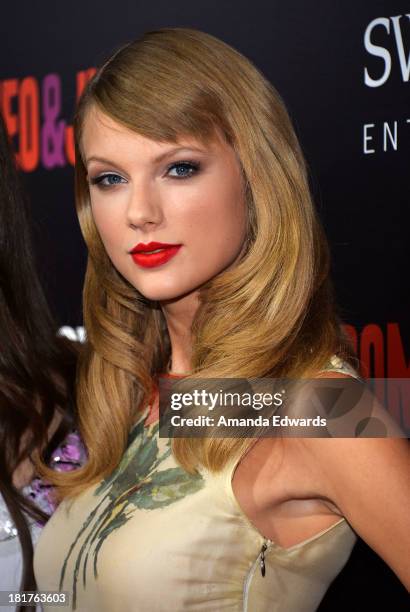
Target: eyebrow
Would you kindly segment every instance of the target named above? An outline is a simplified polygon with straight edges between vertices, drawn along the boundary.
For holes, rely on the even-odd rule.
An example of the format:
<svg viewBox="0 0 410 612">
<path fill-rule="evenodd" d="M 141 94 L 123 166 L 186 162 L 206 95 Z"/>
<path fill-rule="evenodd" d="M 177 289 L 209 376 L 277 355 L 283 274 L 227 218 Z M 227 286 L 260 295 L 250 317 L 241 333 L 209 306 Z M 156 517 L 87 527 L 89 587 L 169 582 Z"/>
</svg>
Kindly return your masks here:
<svg viewBox="0 0 410 612">
<path fill-rule="evenodd" d="M 201 153 L 206 153 L 203 149 L 196 147 L 177 146 L 159 155 L 152 159 L 152 163 L 158 163 L 162 161 L 166 158 L 176 153 L 184 151 L 194 152 Z M 106 158 L 94 155 L 85 160 L 87 166 L 91 161 L 96 161 L 110 165 L 118 165 L 110 160 Z"/>
</svg>

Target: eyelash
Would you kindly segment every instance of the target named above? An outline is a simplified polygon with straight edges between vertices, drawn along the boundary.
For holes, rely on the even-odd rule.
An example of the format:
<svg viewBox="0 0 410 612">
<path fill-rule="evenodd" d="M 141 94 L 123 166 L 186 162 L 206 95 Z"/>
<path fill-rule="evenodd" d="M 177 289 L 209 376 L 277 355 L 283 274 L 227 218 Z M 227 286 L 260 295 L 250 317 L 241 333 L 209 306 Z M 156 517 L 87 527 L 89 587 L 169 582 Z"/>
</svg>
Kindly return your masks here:
<svg viewBox="0 0 410 612">
<path fill-rule="evenodd" d="M 200 165 L 198 162 L 190 161 L 181 161 L 171 164 L 168 168 L 166 174 L 168 175 L 171 170 L 180 167 L 184 167 L 191 172 L 184 176 L 170 176 L 170 178 L 178 180 L 185 180 L 190 178 L 196 174 L 200 170 Z M 108 189 L 114 187 L 122 182 L 122 181 L 106 185 L 102 181 L 110 177 L 115 177 L 124 180 L 121 176 L 115 173 L 108 172 L 98 176 L 89 178 L 90 185 L 96 185 L 103 189 Z"/>
<path fill-rule="evenodd" d="M 188 175 L 176 177 L 176 176 L 170 178 L 175 178 L 178 180 L 183 180 L 189 178 L 190 178 L 198 172 L 200 168 L 200 164 L 198 162 L 190 161 L 180 161 L 172 164 L 168 167 L 167 174 L 169 174 L 170 170 L 174 169 L 175 168 L 183 166 L 187 168 L 191 171 Z"/>
</svg>

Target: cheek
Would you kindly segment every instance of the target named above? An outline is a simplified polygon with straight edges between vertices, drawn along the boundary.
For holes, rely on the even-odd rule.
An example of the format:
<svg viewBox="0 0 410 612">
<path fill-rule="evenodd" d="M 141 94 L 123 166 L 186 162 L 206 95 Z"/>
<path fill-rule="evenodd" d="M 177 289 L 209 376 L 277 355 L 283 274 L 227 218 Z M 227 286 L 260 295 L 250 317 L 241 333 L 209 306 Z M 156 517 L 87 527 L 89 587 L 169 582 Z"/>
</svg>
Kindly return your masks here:
<svg viewBox="0 0 410 612">
<path fill-rule="evenodd" d="M 213 236 L 224 244 L 226 248 L 229 244 L 234 249 L 243 242 L 245 237 L 246 223 L 246 205 L 242 191 L 238 187 L 236 183 L 232 185 L 226 185 L 224 189 L 219 190 L 210 201 L 210 205 L 207 216 L 208 220 Z"/>
<path fill-rule="evenodd" d="M 112 208 L 105 207 L 101 205 L 95 205 L 91 204 L 91 209 L 95 225 L 102 241 L 104 245 L 108 250 L 118 242 L 119 237 L 121 234 L 119 230 L 121 223 L 121 221 L 118 216 Z"/>
<path fill-rule="evenodd" d="M 179 215 L 179 224 L 183 226 L 191 248 L 201 254 L 201 258 L 196 261 L 206 263 L 203 256 L 206 252 L 207 265 L 217 266 L 229 263 L 235 258 L 242 247 L 246 233 L 247 210 L 243 193 L 235 183 L 232 187 L 226 184 L 224 189 L 211 189 L 206 191 L 206 197 L 201 196 L 190 206 L 180 210 Z"/>
</svg>

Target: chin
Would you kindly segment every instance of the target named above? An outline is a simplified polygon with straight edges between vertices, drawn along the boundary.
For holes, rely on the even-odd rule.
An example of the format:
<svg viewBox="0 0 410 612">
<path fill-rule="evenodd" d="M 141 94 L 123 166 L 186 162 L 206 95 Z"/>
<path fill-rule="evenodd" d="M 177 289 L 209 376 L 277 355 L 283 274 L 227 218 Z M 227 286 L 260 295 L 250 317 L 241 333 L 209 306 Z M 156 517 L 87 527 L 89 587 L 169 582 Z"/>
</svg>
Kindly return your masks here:
<svg viewBox="0 0 410 612">
<path fill-rule="evenodd" d="M 214 269 L 208 270 L 184 270 L 180 269 L 176 272 L 175 270 L 159 270 L 146 276 L 133 273 L 128 270 L 125 277 L 132 286 L 144 297 L 148 300 L 155 302 L 167 302 L 176 301 L 192 294 L 197 291 L 208 281 L 215 276 Z"/>
<path fill-rule="evenodd" d="M 161 302 L 178 300 L 191 293 L 192 290 L 190 288 L 158 286 L 159 282 L 155 287 L 152 286 L 150 287 L 139 285 L 134 284 L 135 287 L 139 292 L 142 295 L 147 299 L 151 301 Z"/>
<path fill-rule="evenodd" d="M 187 297 L 197 292 L 204 283 L 209 279 L 205 277 L 205 280 L 197 279 L 192 279 L 192 282 L 187 282 L 181 283 L 181 278 L 172 279 L 168 277 L 168 279 L 160 279 L 159 276 L 157 282 L 141 283 L 132 283 L 139 293 L 149 300 L 159 302 L 174 302 Z"/>
</svg>

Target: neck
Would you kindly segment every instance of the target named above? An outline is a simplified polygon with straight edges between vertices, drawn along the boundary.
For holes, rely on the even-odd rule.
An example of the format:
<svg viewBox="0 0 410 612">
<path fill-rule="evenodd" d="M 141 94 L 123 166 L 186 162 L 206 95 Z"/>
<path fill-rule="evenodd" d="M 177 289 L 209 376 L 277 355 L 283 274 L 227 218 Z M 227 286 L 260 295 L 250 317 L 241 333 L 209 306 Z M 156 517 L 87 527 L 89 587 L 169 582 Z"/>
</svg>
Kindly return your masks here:
<svg viewBox="0 0 410 612">
<path fill-rule="evenodd" d="M 191 330 L 194 317 L 199 305 L 199 293 L 195 292 L 177 300 L 168 301 L 161 303 L 161 307 L 166 320 L 171 344 L 171 363 L 170 372 L 174 374 L 187 374 L 191 369 L 192 347 L 192 337 Z"/>
</svg>

